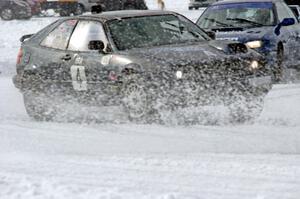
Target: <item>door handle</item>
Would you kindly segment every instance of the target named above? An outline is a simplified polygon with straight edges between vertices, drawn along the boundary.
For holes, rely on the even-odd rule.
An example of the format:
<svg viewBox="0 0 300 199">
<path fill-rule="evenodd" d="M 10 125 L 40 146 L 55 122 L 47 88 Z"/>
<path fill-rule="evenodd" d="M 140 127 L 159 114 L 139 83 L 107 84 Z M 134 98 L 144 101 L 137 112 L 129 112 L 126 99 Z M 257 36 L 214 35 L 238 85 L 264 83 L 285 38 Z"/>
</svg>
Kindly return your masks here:
<svg viewBox="0 0 300 199">
<path fill-rule="evenodd" d="M 60 58 L 64 61 L 68 61 L 72 59 L 70 58 L 72 58 L 70 54 L 67 54 L 64 56 Z"/>
</svg>

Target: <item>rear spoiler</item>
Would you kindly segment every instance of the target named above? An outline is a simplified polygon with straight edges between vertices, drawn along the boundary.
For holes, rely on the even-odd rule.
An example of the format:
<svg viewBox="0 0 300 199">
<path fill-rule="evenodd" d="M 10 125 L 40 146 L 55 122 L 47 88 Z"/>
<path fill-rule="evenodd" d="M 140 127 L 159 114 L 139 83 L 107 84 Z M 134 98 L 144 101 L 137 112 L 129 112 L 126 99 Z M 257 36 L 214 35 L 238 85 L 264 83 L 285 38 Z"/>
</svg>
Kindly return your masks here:
<svg viewBox="0 0 300 199">
<path fill-rule="evenodd" d="M 20 42 L 22 42 L 22 43 L 26 40 L 32 37 L 34 34 L 27 34 L 29 35 L 25 35 L 20 38 Z"/>
</svg>

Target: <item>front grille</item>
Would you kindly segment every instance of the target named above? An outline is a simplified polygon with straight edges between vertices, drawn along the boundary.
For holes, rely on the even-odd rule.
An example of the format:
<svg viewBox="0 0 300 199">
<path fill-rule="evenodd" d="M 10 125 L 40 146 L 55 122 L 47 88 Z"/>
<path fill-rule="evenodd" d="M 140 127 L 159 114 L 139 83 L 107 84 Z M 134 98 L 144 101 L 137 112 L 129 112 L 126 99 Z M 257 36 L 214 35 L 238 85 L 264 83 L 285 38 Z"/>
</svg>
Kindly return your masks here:
<svg viewBox="0 0 300 199">
<path fill-rule="evenodd" d="M 237 78 L 242 78 L 253 75 L 254 71 L 251 71 L 249 67 L 250 62 L 244 60 L 236 59 L 231 59 L 227 60 L 218 61 L 200 62 L 192 62 L 184 64 L 172 66 L 172 71 L 174 74 L 178 71 L 183 71 L 183 79 L 199 82 L 203 81 L 206 82 L 228 79 Z"/>
<path fill-rule="evenodd" d="M 228 59 L 226 60 L 204 62 L 192 62 L 170 66 L 169 70 L 161 72 L 160 71 L 155 82 L 159 91 L 171 101 L 179 104 L 190 103 L 195 104 L 197 103 L 208 104 L 212 101 L 218 103 L 230 95 L 234 91 L 248 88 L 247 84 L 247 79 L 258 74 L 265 69 L 264 63 L 260 63 L 262 64 L 261 70 L 254 72 L 249 69 L 250 61 L 239 59 Z M 182 78 L 176 78 L 176 71 L 182 71 Z"/>
</svg>

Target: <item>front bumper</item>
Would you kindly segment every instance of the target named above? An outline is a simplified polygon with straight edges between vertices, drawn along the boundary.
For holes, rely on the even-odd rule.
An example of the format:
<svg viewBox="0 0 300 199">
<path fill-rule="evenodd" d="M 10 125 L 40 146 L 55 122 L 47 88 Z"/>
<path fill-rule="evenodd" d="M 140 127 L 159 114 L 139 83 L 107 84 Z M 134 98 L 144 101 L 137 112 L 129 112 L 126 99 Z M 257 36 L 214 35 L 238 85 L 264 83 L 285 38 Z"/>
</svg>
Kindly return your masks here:
<svg viewBox="0 0 300 199">
<path fill-rule="evenodd" d="M 152 93 L 157 96 L 155 98 L 159 99 L 161 103 L 174 105 L 181 106 L 192 106 L 215 105 L 222 105 L 226 104 L 231 101 L 238 96 L 264 96 L 270 91 L 272 87 L 272 83 L 271 76 L 261 76 L 259 77 L 253 76 L 250 77 L 225 79 L 223 78 L 219 78 L 213 79 L 209 78 L 205 81 L 199 82 L 187 81 L 183 79 L 179 80 L 175 80 L 171 82 L 166 83 L 162 83 L 155 87 L 159 89 Z"/>
<path fill-rule="evenodd" d="M 253 77 L 248 79 L 248 83 L 251 87 L 256 88 L 260 88 L 264 87 L 267 88 L 271 88 L 272 84 L 272 80 L 271 76 L 264 76 L 262 77 Z"/>
</svg>

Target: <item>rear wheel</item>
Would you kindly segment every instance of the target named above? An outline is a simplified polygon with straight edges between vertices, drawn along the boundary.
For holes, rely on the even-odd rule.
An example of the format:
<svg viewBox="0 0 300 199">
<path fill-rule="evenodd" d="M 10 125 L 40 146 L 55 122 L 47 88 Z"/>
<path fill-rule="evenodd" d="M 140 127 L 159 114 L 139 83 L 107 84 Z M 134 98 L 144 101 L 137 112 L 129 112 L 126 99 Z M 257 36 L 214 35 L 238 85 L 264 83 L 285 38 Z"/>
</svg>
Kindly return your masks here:
<svg viewBox="0 0 300 199">
<path fill-rule="evenodd" d="M 29 116 L 35 120 L 40 121 L 49 121 L 53 120 L 56 114 L 56 110 L 55 106 L 52 105 L 51 100 L 49 100 L 49 97 L 45 94 L 40 94 L 33 92 L 28 91 L 23 94 L 24 103 L 26 111 Z"/>
<path fill-rule="evenodd" d="M 9 8 L 10 7 L 7 7 L 3 8 L 0 12 L 0 17 L 4 20 L 13 20 L 14 18 L 14 13 L 13 9 Z"/>
</svg>

